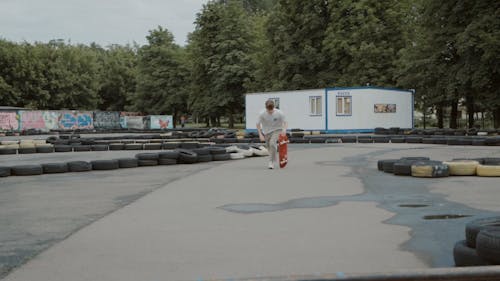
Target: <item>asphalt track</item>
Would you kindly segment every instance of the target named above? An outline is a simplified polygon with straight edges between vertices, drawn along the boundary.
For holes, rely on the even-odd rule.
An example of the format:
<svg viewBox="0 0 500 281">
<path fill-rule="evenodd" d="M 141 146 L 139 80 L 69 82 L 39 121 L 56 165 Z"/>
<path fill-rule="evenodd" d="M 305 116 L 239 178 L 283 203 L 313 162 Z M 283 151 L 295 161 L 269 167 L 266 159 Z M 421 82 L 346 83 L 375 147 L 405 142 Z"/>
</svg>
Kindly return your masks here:
<svg viewBox="0 0 500 281">
<path fill-rule="evenodd" d="M 0 178 L 0 265 L 5 280 L 189 280 L 345 272 L 359 273 L 452 266 L 452 248 L 455 241 L 464 239 L 464 224 L 473 218 L 500 214 L 500 186 L 498 178 L 456 177 L 437 179 L 422 179 L 385 174 L 376 169 L 376 160 L 412 156 L 427 156 L 437 160 L 467 157 L 500 157 L 500 150 L 495 147 L 450 146 L 411 144 L 339 144 L 317 145 L 290 145 L 290 162 L 286 169 L 267 170 L 265 158 L 253 158 L 217 163 L 129 169 L 23 177 Z M 56 162 L 60 161 L 106 159 L 130 156 L 138 152 L 121 151 L 117 152 L 89 152 L 2 156 L 2 163 Z M 424 216 L 460 215 L 460 218 L 427 220 Z"/>
</svg>

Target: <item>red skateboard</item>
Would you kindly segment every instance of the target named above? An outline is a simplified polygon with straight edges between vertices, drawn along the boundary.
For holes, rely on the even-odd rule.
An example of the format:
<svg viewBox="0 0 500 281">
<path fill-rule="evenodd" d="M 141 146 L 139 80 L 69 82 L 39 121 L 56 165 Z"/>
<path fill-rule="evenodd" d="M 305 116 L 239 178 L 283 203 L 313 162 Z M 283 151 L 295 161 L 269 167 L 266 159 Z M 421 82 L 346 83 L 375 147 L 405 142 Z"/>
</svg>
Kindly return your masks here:
<svg viewBox="0 0 500 281">
<path fill-rule="evenodd" d="M 279 160 L 279 164 L 280 168 L 284 168 L 287 164 L 288 160 L 287 153 L 287 145 L 289 142 L 288 137 L 284 134 L 280 134 L 278 138 L 278 142 Z"/>
</svg>

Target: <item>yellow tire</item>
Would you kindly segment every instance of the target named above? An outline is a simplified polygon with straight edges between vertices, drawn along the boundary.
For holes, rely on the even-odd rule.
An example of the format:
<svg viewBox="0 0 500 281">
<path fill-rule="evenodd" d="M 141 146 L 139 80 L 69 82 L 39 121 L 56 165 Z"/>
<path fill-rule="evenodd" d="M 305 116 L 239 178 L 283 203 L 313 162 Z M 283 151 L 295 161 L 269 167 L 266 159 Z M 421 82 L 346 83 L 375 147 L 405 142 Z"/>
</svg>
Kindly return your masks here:
<svg viewBox="0 0 500 281">
<path fill-rule="evenodd" d="M 449 169 L 449 172 L 450 176 L 472 176 L 476 175 L 477 166 L 479 165 L 479 161 L 469 160 L 455 160 L 457 161 L 444 162 L 444 164 L 448 165 Z"/>
<path fill-rule="evenodd" d="M 411 175 L 415 177 L 435 178 L 440 177 L 445 177 L 449 176 L 449 167 L 443 163 L 439 161 L 432 161 L 419 161 L 412 164 L 411 169 Z"/>
<path fill-rule="evenodd" d="M 477 175 L 483 177 L 500 177 L 500 166 L 496 165 L 478 165 L 477 168 Z"/>
</svg>

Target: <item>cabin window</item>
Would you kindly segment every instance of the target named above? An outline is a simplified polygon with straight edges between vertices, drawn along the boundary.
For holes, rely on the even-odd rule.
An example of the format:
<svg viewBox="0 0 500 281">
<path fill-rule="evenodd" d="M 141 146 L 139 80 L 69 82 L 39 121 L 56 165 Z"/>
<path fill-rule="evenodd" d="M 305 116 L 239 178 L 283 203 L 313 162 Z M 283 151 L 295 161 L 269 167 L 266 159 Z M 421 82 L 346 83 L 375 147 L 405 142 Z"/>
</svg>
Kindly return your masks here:
<svg viewBox="0 0 500 281">
<path fill-rule="evenodd" d="M 317 115 L 322 115 L 322 97 L 320 96 L 310 96 L 309 99 L 309 103 L 310 115 L 314 115 L 319 116 Z"/>
<path fill-rule="evenodd" d="M 352 97 L 350 96 L 337 96 L 336 109 L 336 114 L 339 115 L 349 116 L 352 115 Z"/>
</svg>

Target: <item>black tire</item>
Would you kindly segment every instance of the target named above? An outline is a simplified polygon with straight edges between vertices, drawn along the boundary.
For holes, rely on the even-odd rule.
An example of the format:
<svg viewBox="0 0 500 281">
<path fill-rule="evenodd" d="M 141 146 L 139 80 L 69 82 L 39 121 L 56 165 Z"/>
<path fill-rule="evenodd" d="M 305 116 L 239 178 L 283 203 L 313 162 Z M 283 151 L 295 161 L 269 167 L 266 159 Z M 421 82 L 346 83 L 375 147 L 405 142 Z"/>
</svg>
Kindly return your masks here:
<svg viewBox="0 0 500 281">
<path fill-rule="evenodd" d="M 209 162 L 213 161 L 213 156 L 210 154 L 202 155 L 198 154 L 198 158 L 197 161 L 200 162 Z"/>
<path fill-rule="evenodd" d="M 135 144 L 125 144 L 125 148 L 123 149 L 128 150 L 142 150 L 143 148 L 143 144 L 137 144 L 133 143 Z"/>
<path fill-rule="evenodd" d="M 197 159 L 198 157 L 196 153 L 190 150 L 182 149 L 178 149 L 179 154 L 178 163 L 185 164 L 193 164 L 197 162 Z"/>
<path fill-rule="evenodd" d="M 39 175 L 43 174 L 43 169 L 41 165 L 18 165 L 20 166 L 15 166 L 11 167 L 11 169 L 12 175 L 19 176 Z"/>
<path fill-rule="evenodd" d="M 78 146 L 73 146 L 73 151 L 76 152 L 84 152 L 91 151 L 91 146 L 89 145 L 82 145 Z"/>
<path fill-rule="evenodd" d="M 495 166 L 500 165 L 500 158 L 483 158 L 484 165 L 493 165 Z"/>
<path fill-rule="evenodd" d="M 57 145 L 55 146 L 54 147 L 54 151 L 57 152 L 72 152 L 72 146 L 66 145 Z"/>
<path fill-rule="evenodd" d="M 383 163 L 387 161 L 397 161 L 400 159 L 385 159 L 381 160 L 378 160 L 377 165 L 377 167 L 379 171 L 383 171 Z"/>
<path fill-rule="evenodd" d="M 421 137 L 407 137 L 406 139 L 406 143 L 422 143 L 422 139 L 424 138 Z"/>
<path fill-rule="evenodd" d="M 420 161 L 426 161 L 431 159 L 428 157 L 403 157 L 399 160 L 406 160 L 415 161 L 413 160 Z"/>
<path fill-rule="evenodd" d="M 368 137 L 364 136 L 365 137 L 358 136 L 358 140 L 357 138 L 358 143 L 373 143 L 373 141 L 372 137 Z"/>
<path fill-rule="evenodd" d="M 199 143 L 197 142 L 184 142 L 180 144 L 180 148 L 185 149 L 195 149 L 199 147 Z"/>
<path fill-rule="evenodd" d="M 465 231 L 466 242 L 468 247 L 472 248 L 476 248 L 476 242 L 477 236 L 479 232 L 486 229 L 493 228 L 500 229 L 500 216 L 481 218 L 473 220 L 466 224 Z"/>
<path fill-rule="evenodd" d="M 394 163 L 400 160 L 390 159 L 385 161 L 382 164 L 382 170 L 387 173 L 393 173 L 394 171 Z"/>
<path fill-rule="evenodd" d="M 166 151 L 158 153 L 159 159 L 172 159 L 177 160 L 179 156 L 179 152 L 175 150 L 171 150 L 173 151 Z"/>
<path fill-rule="evenodd" d="M 139 166 L 138 161 L 138 159 L 134 158 L 122 158 L 118 159 L 115 159 L 118 161 L 119 167 L 120 168 L 134 168 Z"/>
<path fill-rule="evenodd" d="M 32 154 L 37 152 L 35 147 L 26 147 L 24 148 L 19 148 L 18 151 L 19 154 Z"/>
<path fill-rule="evenodd" d="M 92 145 L 91 148 L 92 151 L 108 151 L 108 147 L 109 149 L 108 145 L 104 145 L 100 144 L 102 145 Z"/>
<path fill-rule="evenodd" d="M 445 138 L 434 138 L 433 140 L 433 144 L 439 144 L 443 145 L 447 144 L 447 139 Z"/>
<path fill-rule="evenodd" d="M 212 155 L 213 157 L 213 161 L 224 161 L 229 160 L 231 159 L 229 153 L 224 153 L 226 154 L 216 154 Z"/>
<path fill-rule="evenodd" d="M 44 163 L 46 164 L 42 164 L 43 172 L 44 174 L 57 173 L 64 173 L 68 172 L 68 167 L 67 163 Z"/>
<path fill-rule="evenodd" d="M 500 229 L 492 230 L 494 229 L 487 229 L 479 232 L 476 243 L 476 249 L 478 254 L 481 258 L 494 265 L 500 265 Z"/>
<path fill-rule="evenodd" d="M 164 158 L 160 158 L 158 161 L 158 165 L 173 165 L 177 164 L 177 159 Z"/>
<path fill-rule="evenodd" d="M 144 150 L 161 150 L 162 148 L 162 144 L 160 143 L 146 143 L 148 144 L 144 144 Z"/>
<path fill-rule="evenodd" d="M 375 144 L 376 143 L 389 143 L 390 139 L 389 137 L 385 136 L 373 136 L 372 138 Z"/>
<path fill-rule="evenodd" d="M 490 265 L 490 263 L 480 257 L 474 248 L 467 247 L 465 240 L 462 240 L 455 243 L 453 250 L 453 254 L 455 266 L 459 267 L 474 266 L 483 266 Z"/>
<path fill-rule="evenodd" d="M 211 146 L 213 147 L 209 147 L 210 154 L 214 155 L 221 154 L 225 154 L 227 153 L 225 148 L 223 147 L 215 146 Z"/>
<path fill-rule="evenodd" d="M 117 160 L 93 160 L 95 161 L 91 161 L 93 171 L 94 170 L 112 170 L 117 169 L 119 168 L 119 164 Z"/>
<path fill-rule="evenodd" d="M 13 154 L 17 154 L 17 149 L 11 148 L 1 148 L 0 151 L 0 155 L 6 155 Z"/>
<path fill-rule="evenodd" d="M 434 144 L 434 138 L 423 138 L 422 141 L 423 144 Z"/>
<path fill-rule="evenodd" d="M 202 148 L 199 148 L 191 150 L 196 153 L 198 156 L 205 155 L 210 155 L 211 153 L 210 154 L 210 149 L 206 147 Z"/>
<path fill-rule="evenodd" d="M 174 142 L 166 142 L 162 144 L 162 148 L 165 149 L 176 149 L 180 147 L 180 143 Z"/>
<path fill-rule="evenodd" d="M 124 150 L 125 146 L 125 144 L 120 144 L 114 143 L 109 145 L 109 150 L 114 151 L 120 150 Z"/>
<path fill-rule="evenodd" d="M 4 167 L 0 166 L 0 177 L 7 177 L 11 175 L 11 168 L 9 167 Z"/>
<path fill-rule="evenodd" d="M 391 137 L 391 143 L 405 143 L 405 137 Z"/>
<path fill-rule="evenodd" d="M 159 162 L 157 161 L 159 160 L 138 160 L 138 166 L 157 166 Z"/>
<path fill-rule="evenodd" d="M 472 139 L 472 141 L 471 145 L 476 146 L 482 146 L 486 145 L 485 140 L 486 139 Z"/>
<path fill-rule="evenodd" d="M 343 136 L 341 137 L 342 143 L 356 143 L 357 141 L 357 137 L 355 136 Z"/>
<path fill-rule="evenodd" d="M 36 152 L 39 153 L 53 153 L 54 151 L 54 147 L 50 146 L 42 146 L 40 147 L 36 147 Z"/>
<path fill-rule="evenodd" d="M 395 161 L 393 168 L 393 173 L 396 175 L 407 176 L 411 176 L 411 168 L 412 164 L 417 160 L 400 160 L 396 162 Z"/>
<path fill-rule="evenodd" d="M 136 158 L 140 160 L 153 160 L 157 161 L 159 158 L 159 154 L 157 153 L 138 153 L 140 154 L 136 154 L 135 157 Z"/>
<path fill-rule="evenodd" d="M 67 163 L 69 172 L 81 172 L 90 171 L 92 170 L 92 166 L 91 163 L 84 161 L 72 161 Z"/>
</svg>

